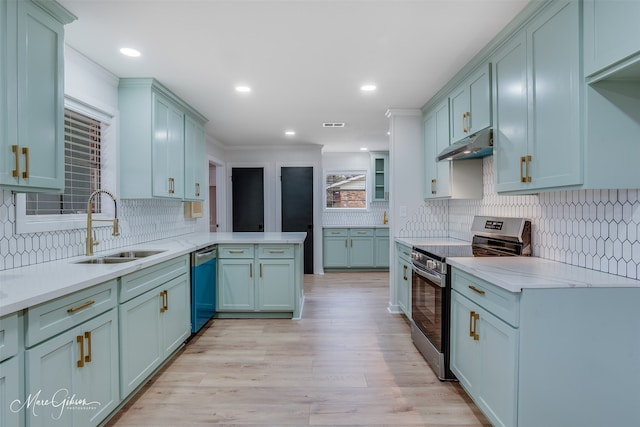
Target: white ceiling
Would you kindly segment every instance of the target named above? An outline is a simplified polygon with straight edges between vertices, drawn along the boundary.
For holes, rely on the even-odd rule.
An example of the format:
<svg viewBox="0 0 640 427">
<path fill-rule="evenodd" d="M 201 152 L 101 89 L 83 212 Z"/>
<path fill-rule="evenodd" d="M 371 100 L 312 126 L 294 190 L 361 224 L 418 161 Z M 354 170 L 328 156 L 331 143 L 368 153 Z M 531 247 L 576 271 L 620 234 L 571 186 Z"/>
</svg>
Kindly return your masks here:
<svg viewBox="0 0 640 427">
<path fill-rule="evenodd" d="M 362 147 L 377 150 L 388 148 L 386 109 L 392 108 L 420 108 L 527 4 L 526 0 L 341 0 L 294 0 L 282 1 L 260 0 L 58 0 L 79 19 L 66 27 L 66 43 L 120 77 L 154 77 L 208 118 L 207 133 L 225 146 L 260 146 L 322 144 L 326 152 L 358 151 Z M 122 56 L 118 49 L 124 46 L 137 48 L 143 55 L 135 59 Z M 324 129 L 321 122 L 346 122 L 343 129 Z M 375 83 L 379 89 L 372 93 L 362 93 L 359 88 L 366 83 Z M 239 84 L 251 85 L 252 93 L 238 94 L 233 88 Z M 293 138 L 283 135 L 288 128 L 297 131 Z"/>
</svg>

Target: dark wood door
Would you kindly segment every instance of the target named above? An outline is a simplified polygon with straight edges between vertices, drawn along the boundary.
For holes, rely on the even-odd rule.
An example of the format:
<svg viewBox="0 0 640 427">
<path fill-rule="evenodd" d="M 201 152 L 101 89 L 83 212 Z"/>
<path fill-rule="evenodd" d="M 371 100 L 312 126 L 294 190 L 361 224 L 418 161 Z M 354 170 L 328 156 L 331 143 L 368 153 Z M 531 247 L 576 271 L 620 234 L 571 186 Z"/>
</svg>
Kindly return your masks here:
<svg viewBox="0 0 640 427">
<path fill-rule="evenodd" d="M 313 167 L 281 167 L 282 213 L 282 232 L 307 232 L 307 236 L 304 243 L 304 274 L 313 274 Z"/>
<path fill-rule="evenodd" d="M 232 227 L 234 232 L 264 232 L 264 187 L 263 168 L 232 168 L 232 217 L 233 225 Z"/>
</svg>

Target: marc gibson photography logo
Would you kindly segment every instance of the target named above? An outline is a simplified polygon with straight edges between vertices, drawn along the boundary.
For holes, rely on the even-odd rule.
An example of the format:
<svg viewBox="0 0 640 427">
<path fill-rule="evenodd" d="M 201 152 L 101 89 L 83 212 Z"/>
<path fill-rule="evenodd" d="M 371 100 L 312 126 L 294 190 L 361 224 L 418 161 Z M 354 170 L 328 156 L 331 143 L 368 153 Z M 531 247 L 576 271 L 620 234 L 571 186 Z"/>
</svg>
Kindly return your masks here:
<svg viewBox="0 0 640 427">
<path fill-rule="evenodd" d="M 30 393 L 24 401 L 17 399 L 13 400 L 10 405 L 10 410 L 15 413 L 24 410 L 26 411 L 31 410 L 33 416 L 37 417 L 40 411 L 45 411 L 46 406 L 52 408 L 51 414 L 51 418 L 58 421 L 62 416 L 65 410 L 95 410 L 102 404 L 97 401 L 89 401 L 85 398 L 79 398 L 74 394 L 70 394 L 69 389 L 61 388 L 56 391 L 49 399 L 42 397 L 42 390 L 39 390 L 35 393 Z"/>
</svg>

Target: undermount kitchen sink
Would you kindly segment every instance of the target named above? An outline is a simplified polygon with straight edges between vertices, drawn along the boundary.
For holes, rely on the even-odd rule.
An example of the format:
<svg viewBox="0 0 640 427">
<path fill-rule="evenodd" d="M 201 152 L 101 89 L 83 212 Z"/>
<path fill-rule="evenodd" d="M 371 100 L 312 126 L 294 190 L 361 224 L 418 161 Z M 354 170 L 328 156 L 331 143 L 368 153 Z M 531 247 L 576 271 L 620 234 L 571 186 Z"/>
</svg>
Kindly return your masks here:
<svg viewBox="0 0 640 427">
<path fill-rule="evenodd" d="M 87 259 L 85 260 L 76 262 L 76 264 L 114 264 L 130 262 L 139 259 L 158 254 L 164 252 L 163 250 L 135 250 L 131 251 L 124 251 L 111 254 L 99 257 Z"/>
</svg>

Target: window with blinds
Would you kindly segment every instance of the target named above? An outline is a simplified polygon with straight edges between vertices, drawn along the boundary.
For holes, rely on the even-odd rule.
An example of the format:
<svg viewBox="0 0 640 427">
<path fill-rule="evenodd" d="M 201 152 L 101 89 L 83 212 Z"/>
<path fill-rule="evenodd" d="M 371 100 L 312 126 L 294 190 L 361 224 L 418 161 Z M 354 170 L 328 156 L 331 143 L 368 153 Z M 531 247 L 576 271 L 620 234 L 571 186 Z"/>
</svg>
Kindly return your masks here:
<svg viewBox="0 0 640 427">
<path fill-rule="evenodd" d="M 65 108 L 64 122 L 65 126 L 65 190 L 62 194 L 28 193 L 26 199 L 26 215 L 35 215 L 83 214 L 87 212 L 87 201 L 92 192 L 100 188 L 101 170 L 101 122 Z M 93 213 L 100 213 L 100 198 L 96 197 L 93 202 Z"/>
</svg>

